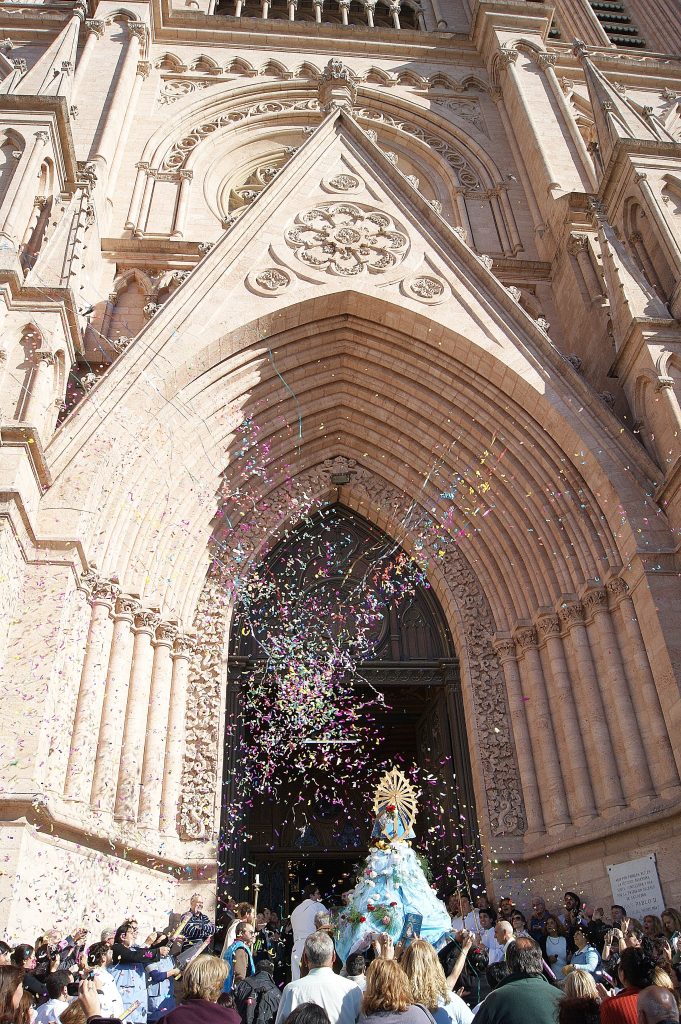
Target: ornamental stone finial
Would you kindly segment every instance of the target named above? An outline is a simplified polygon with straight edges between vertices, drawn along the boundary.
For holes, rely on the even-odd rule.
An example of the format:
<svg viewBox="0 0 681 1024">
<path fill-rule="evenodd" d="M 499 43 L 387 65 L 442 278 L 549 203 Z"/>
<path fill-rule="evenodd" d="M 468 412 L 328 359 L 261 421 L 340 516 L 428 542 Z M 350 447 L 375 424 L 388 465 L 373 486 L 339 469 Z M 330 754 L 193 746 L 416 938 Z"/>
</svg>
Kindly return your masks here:
<svg viewBox="0 0 681 1024">
<path fill-rule="evenodd" d="M 331 58 L 319 78 L 319 99 L 320 105 L 324 111 L 328 112 L 335 108 L 343 108 L 351 110 L 355 103 L 357 90 L 354 76 L 348 67 L 338 58 Z"/>
</svg>

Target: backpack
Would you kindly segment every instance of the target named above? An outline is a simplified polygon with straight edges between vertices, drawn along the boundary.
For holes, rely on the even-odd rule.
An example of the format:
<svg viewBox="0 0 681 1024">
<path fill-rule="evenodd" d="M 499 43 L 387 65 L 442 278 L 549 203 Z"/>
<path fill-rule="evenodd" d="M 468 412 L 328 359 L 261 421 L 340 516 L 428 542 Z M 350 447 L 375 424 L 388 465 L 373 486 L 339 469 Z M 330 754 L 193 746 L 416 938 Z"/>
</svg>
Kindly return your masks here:
<svg viewBox="0 0 681 1024">
<path fill-rule="evenodd" d="M 239 984 L 235 992 L 235 1006 L 241 1017 L 243 1024 L 273 1024 L 276 1016 L 281 997 L 281 993 L 267 973 L 264 978 L 260 975 L 245 979 Z"/>
</svg>

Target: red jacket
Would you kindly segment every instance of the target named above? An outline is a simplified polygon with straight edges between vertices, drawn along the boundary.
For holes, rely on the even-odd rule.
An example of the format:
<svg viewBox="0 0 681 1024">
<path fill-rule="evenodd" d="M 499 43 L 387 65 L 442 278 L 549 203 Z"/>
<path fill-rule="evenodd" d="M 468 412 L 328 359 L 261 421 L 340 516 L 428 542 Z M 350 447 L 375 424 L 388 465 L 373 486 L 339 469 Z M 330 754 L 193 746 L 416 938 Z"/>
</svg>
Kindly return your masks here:
<svg viewBox="0 0 681 1024">
<path fill-rule="evenodd" d="M 637 998 L 640 988 L 627 987 L 615 996 L 610 997 L 602 1002 L 600 1008 L 600 1024 L 638 1024 L 637 1003 Z"/>
</svg>

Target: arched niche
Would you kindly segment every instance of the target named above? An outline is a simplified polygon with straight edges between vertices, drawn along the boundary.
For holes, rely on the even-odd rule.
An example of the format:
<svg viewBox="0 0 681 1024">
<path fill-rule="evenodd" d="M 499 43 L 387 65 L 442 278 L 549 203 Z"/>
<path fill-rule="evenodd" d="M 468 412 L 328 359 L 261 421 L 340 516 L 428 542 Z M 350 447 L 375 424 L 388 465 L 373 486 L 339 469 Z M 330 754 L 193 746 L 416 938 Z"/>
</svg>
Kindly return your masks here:
<svg viewBox="0 0 681 1024">
<path fill-rule="evenodd" d="M 439 812 L 423 793 L 418 826 L 419 845 L 428 855 L 437 878 L 446 879 L 448 866 L 471 877 L 478 871 L 477 821 L 458 662 L 443 610 L 430 587 L 420 586 L 391 601 L 384 598 L 379 575 L 401 551 L 397 543 L 358 513 L 336 503 L 303 520 L 263 558 L 262 577 L 275 582 L 276 598 L 237 606 L 230 629 L 222 808 L 224 828 L 230 827 L 238 774 L 238 747 L 249 727 L 237 715 L 243 696 L 265 677 L 268 651 L 284 633 L 283 622 L 298 619 L 303 625 L 310 614 L 343 645 L 363 633 L 363 652 L 352 685 L 359 702 L 381 693 L 386 705 L 375 709 L 375 739 L 361 787 L 352 786 L 353 744 L 337 748 L 345 753 L 349 775 L 341 769 L 334 803 L 323 784 L 326 768 L 316 774 L 293 766 L 277 797 L 260 796 L 246 815 L 238 832 L 251 838 L 231 850 L 228 866 L 235 871 L 248 860 L 273 888 L 261 896 L 267 905 L 286 903 L 296 879 L 290 877 L 294 865 L 301 882 L 312 872 L 324 872 L 330 887 L 338 882 L 352 860 L 364 855 L 368 846 L 370 790 L 385 769 L 395 764 L 406 770 L 415 765 L 439 782 Z M 378 609 L 368 620 L 363 610 L 371 605 Z M 311 623 L 311 645 L 317 631 Z"/>
</svg>

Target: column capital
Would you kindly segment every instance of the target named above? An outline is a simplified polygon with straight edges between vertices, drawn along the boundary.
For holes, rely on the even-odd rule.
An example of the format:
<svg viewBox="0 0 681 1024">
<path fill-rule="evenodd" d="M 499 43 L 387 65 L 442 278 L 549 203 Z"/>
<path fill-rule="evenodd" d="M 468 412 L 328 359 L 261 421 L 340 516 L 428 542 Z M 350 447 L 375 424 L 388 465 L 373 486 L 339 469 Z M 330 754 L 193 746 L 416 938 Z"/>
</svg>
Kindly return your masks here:
<svg viewBox="0 0 681 1024">
<path fill-rule="evenodd" d="M 55 364 L 56 360 L 56 356 L 50 350 L 44 349 L 39 349 L 34 352 L 34 357 L 37 363 L 44 363 L 50 366 Z"/>
<path fill-rule="evenodd" d="M 188 660 L 196 649 L 196 637 L 190 634 L 182 633 L 178 632 L 174 639 L 172 655 L 173 659 L 179 659 L 183 658 Z"/>
<path fill-rule="evenodd" d="M 155 647 L 161 646 L 172 647 L 178 632 L 178 627 L 175 623 L 165 622 L 159 622 L 155 631 L 155 637 L 153 642 Z"/>
<path fill-rule="evenodd" d="M 542 640 L 544 640 L 555 637 L 560 637 L 561 633 L 561 625 L 559 616 L 554 613 L 547 613 L 540 616 L 536 619 L 536 627 Z"/>
<path fill-rule="evenodd" d="M 145 633 L 151 637 L 155 632 L 156 628 L 160 622 L 160 615 L 155 611 L 148 609 L 142 609 L 134 615 L 134 629 L 136 633 Z"/>
<path fill-rule="evenodd" d="M 621 600 L 629 595 L 629 586 L 624 580 L 619 577 L 615 577 L 606 584 L 607 592 L 613 603 L 619 603 Z"/>
<path fill-rule="evenodd" d="M 516 656 L 516 645 L 515 640 L 509 637 L 498 637 L 492 640 L 492 645 L 499 658 L 502 665 L 506 662 L 515 660 Z"/>
<path fill-rule="evenodd" d="M 558 610 L 558 614 L 561 620 L 569 630 L 574 624 L 583 624 L 584 620 L 584 609 L 580 601 L 567 601 L 561 604 Z"/>
<path fill-rule="evenodd" d="M 98 19 L 87 19 L 85 22 L 85 26 L 89 33 L 95 35 L 98 39 L 104 36 L 106 26 L 105 21 Z"/>
<path fill-rule="evenodd" d="M 23 58 L 11 58 L 11 64 L 13 65 L 14 69 L 18 71 L 22 74 L 26 73 L 27 69 L 27 61 Z"/>
<path fill-rule="evenodd" d="M 607 592 L 605 587 L 597 587 L 587 590 L 582 597 L 582 603 L 587 612 L 592 615 L 598 612 L 607 610 Z"/>
<path fill-rule="evenodd" d="M 152 63 L 147 60 L 143 60 L 137 62 L 137 76 L 141 77 L 145 80 L 151 72 L 152 68 Z"/>
<path fill-rule="evenodd" d="M 49 140 L 51 134 L 47 131 L 42 130 L 34 133 L 34 138 L 39 142 L 46 144 Z"/>
<path fill-rule="evenodd" d="M 117 597 L 113 616 L 117 619 L 127 619 L 131 624 L 135 617 L 141 610 L 141 604 L 139 600 L 131 595 L 122 594 Z"/>
<path fill-rule="evenodd" d="M 91 605 L 100 604 L 106 605 L 110 608 L 114 606 L 117 597 L 120 592 L 120 588 L 115 579 L 109 579 L 98 576 L 93 585 L 90 598 Z"/>
<path fill-rule="evenodd" d="M 141 21 L 130 21 L 126 23 L 131 40 L 135 38 L 139 41 L 141 52 L 146 55 L 149 36 L 149 30 L 147 25 Z"/>
<path fill-rule="evenodd" d="M 502 46 L 496 53 L 496 58 L 501 67 L 506 68 L 516 63 L 519 55 L 519 51 L 511 47 Z"/>
<path fill-rule="evenodd" d="M 517 646 L 523 651 L 537 648 L 538 644 L 537 630 L 533 627 L 521 627 L 514 632 L 514 638 Z"/>
<path fill-rule="evenodd" d="M 533 60 L 540 69 L 545 72 L 554 67 L 558 59 L 558 55 L 555 53 L 544 51 L 541 51 L 533 53 Z"/>
<path fill-rule="evenodd" d="M 664 376 L 660 376 L 655 386 L 655 391 L 659 392 L 666 389 L 670 389 L 673 390 L 675 382 L 673 378 Z"/>
<path fill-rule="evenodd" d="M 193 178 L 194 174 L 193 170 L 189 169 L 180 169 L 179 174 L 180 180 L 191 181 Z"/>
</svg>

